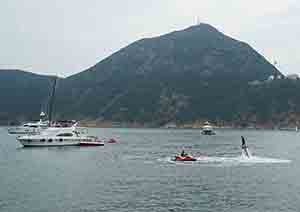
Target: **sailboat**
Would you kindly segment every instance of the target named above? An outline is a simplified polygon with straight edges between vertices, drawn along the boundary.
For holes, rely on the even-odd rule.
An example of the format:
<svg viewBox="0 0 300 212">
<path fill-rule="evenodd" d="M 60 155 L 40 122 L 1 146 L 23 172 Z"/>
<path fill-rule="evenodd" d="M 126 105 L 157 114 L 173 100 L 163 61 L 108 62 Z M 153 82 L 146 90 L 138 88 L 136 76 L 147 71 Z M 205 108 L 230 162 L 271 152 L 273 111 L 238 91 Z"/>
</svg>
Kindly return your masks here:
<svg viewBox="0 0 300 212">
<path fill-rule="evenodd" d="M 49 112 L 48 110 L 49 116 L 49 120 L 46 120 L 46 114 L 42 111 L 40 114 L 40 119 L 37 121 L 33 121 L 22 124 L 21 126 L 13 127 L 8 128 L 8 132 L 9 134 L 22 135 L 34 135 L 42 133 L 40 132 L 50 127 L 69 127 L 74 126 L 78 123 L 74 120 L 68 121 L 70 120 L 57 121 L 53 123 L 51 122 L 52 118 L 52 114 L 55 91 L 56 83 L 57 78 L 55 77 L 53 85 L 49 102 Z"/>
<path fill-rule="evenodd" d="M 56 84 L 57 78 L 55 77 L 50 101 L 49 110 L 49 123 L 48 127 L 43 130 L 38 134 L 32 135 L 27 135 L 16 138 L 24 147 L 40 147 L 75 146 L 87 145 L 98 146 L 103 146 L 104 142 L 100 141 L 96 136 L 90 136 L 86 134 L 77 127 L 77 121 L 70 122 L 74 124 L 71 127 L 63 125 L 63 126 L 56 124 L 60 122 L 52 122 L 52 114 L 55 94 Z M 64 121 L 65 124 L 69 122 Z"/>
<path fill-rule="evenodd" d="M 33 135 L 40 134 L 43 130 L 48 128 L 51 124 L 51 118 L 53 103 L 53 98 L 54 98 L 56 83 L 57 79 L 55 76 L 52 90 L 52 95 L 50 96 L 49 109 L 49 120 L 45 120 L 46 114 L 42 111 L 40 114 L 40 119 L 41 120 L 32 122 L 24 123 L 23 125 L 15 127 L 8 128 L 8 132 L 9 134 L 24 135 Z"/>
</svg>

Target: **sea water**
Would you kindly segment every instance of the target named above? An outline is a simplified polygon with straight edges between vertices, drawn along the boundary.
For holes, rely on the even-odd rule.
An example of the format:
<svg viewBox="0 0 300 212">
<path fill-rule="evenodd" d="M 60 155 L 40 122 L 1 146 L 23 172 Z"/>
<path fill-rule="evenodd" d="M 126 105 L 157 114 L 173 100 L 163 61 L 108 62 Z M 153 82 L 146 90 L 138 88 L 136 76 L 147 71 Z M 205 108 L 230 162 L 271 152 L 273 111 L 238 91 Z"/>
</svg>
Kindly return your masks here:
<svg viewBox="0 0 300 212">
<path fill-rule="evenodd" d="M 37 212 L 52 211 L 61 212 L 132 211 L 244 211 L 273 211 L 298 211 L 300 207 L 299 197 L 300 193 L 300 133 L 293 132 L 273 131 L 218 130 L 216 136 L 209 136 L 201 135 L 199 130 L 124 129 L 90 129 L 90 133 L 101 138 L 115 138 L 118 142 L 114 144 L 107 144 L 103 147 L 24 148 L 16 141 L 15 137 L 7 134 L 6 128 L 0 128 L 0 211 L 11 212 L 22 212 L 26 211 Z M 198 158 L 196 162 L 174 162 L 172 157 L 184 150 Z M 241 135 L 245 137 L 252 157 L 248 158 L 241 155 Z"/>
</svg>

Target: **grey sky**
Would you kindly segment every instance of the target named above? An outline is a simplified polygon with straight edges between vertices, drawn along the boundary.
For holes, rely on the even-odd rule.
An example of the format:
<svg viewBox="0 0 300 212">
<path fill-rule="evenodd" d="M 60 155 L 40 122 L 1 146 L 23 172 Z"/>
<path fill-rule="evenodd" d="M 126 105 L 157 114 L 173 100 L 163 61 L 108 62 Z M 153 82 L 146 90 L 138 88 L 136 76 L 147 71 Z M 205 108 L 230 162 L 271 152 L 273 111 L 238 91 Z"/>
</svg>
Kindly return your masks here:
<svg viewBox="0 0 300 212">
<path fill-rule="evenodd" d="M 250 1 L 240 0 L 146 0 L 87 0 L 83 1 L 65 0 L 0 0 L 0 68 L 16 68 L 44 74 L 57 74 L 61 76 L 67 76 L 81 71 L 95 64 L 105 57 L 136 40 L 146 37 L 157 36 L 175 30 L 179 30 L 195 24 L 197 20 L 213 25 L 221 31 L 237 39 L 247 42 L 272 62 L 277 60 L 279 69 L 284 73 L 300 73 L 297 68 L 300 61 L 300 44 L 299 40 L 300 34 L 299 20 L 300 16 L 300 2 L 295 0 L 254 0 Z"/>
</svg>

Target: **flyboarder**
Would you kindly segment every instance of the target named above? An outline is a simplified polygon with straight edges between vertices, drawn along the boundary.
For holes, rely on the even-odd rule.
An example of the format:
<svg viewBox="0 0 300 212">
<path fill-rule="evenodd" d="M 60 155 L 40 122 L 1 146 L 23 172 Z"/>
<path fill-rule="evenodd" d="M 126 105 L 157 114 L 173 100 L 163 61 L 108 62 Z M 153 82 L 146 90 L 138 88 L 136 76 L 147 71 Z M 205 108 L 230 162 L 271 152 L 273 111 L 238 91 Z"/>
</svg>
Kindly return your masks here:
<svg viewBox="0 0 300 212">
<path fill-rule="evenodd" d="M 248 148 L 246 144 L 245 140 L 243 136 L 241 136 L 242 142 L 242 147 L 241 145 L 242 150 L 248 158 L 250 158 L 249 151 L 248 153 Z"/>
</svg>

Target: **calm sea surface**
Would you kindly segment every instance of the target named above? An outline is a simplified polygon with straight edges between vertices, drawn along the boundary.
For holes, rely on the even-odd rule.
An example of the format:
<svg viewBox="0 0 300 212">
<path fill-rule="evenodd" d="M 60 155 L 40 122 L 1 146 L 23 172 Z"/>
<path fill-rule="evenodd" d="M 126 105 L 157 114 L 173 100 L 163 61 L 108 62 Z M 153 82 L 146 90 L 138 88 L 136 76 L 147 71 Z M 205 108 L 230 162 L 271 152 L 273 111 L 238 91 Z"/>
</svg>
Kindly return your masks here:
<svg viewBox="0 0 300 212">
<path fill-rule="evenodd" d="M 11 212 L 85 212 L 108 211 L 120 212 L 145 211 L 169 211 L 173 212 L 182 211 L 239 211 L 251 212 L 256 211 L 263 212 L 300 211 L 300 133 L 277 131 L 256 131 L 218 130 L 216 136 L 203 136 L 196 130 L 109 129 L 90 129 L 89 132 L 102 138 L 113 137 L 120 141 L 116 144 L 107 144 L 103 147 L 27 148 L 22 148 L 15 138 L 7 134 L 6 128 L 0 128 L 0 211 Z M 174 162 L 170 158 L 183 149 L 197 156 L 204 155 L 201 161 L 184 163 Z M 240 140 L 241 135 L 245 136 L 248 145 L 254 157 L 248 160 L 241 157 Z"/>
</svg>

